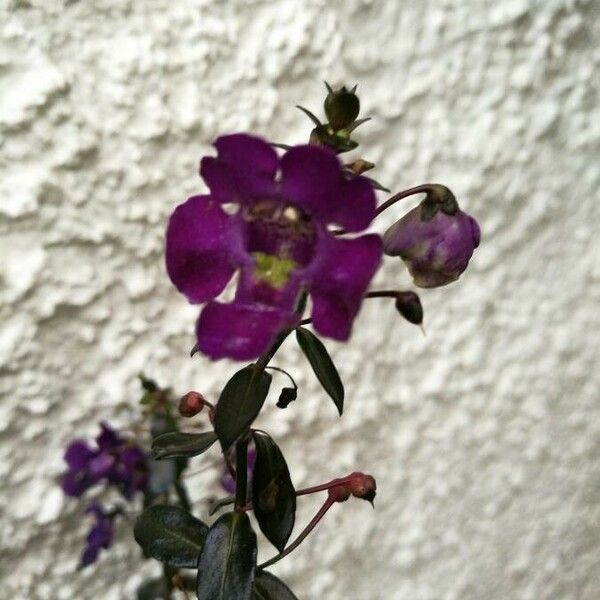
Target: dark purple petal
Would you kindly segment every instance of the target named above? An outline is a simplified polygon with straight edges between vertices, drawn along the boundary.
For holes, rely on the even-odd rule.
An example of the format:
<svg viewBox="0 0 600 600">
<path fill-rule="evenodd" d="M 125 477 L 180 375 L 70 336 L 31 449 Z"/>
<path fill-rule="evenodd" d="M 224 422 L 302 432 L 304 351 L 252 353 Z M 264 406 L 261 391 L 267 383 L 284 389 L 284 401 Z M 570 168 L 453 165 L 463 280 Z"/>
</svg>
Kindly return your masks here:
<svg viewBox="0 0 600 600">
<path fill-rule="evenodd" d="M 82 567 L 92 563 L 96 560 L 100 550 L 103 548 L 107 548 L 112 544 L 113 534 L 112 517 L 106 515 L 102 509 L 98 504 L 94 503 L 87 508 L 85 512 L 94 516 L 95 522 L 90 529 L 86 539 L 86 546 L 82 554 L 80 563 Z"/>
<path fill-rule="evenodd" d="M 61 487 L 65 495 L 72 497 L 79 497 L 96 482 L 92 480 L 83 472 L 77 473 L 69 471 L 62 475 L 61 483 Z"/>
<path fill-rule="evenodd" d="M 98 555 L 100 551 L 100 548 L 95 546 L 91 547 L 86 546 L 81 556 L 80 561 L 80 566 L 83 567 L 87 566 L 93 563 L 97 560 Z"/>
<path fill-rule="evenodd" d="M 293 147 L 283 157 L 281 163 L 282 174 L 281 193 L 283 197 L 300 206 L 315 218 L 326 224 L 337 224 L 349 231 L 360 231 L 366 228 L 374 217 L 376 205 L 376 197 L 371 185 L 364 177 L 355 177 L 349 180 L 344 175 L 338 158 L 332 150 L 311 145 Z"/>
<path fill-rule="evenodd" d="M 118 446 L 122 441 L 115 430 L 103 421 L 100 425 L 101 427 L 101 432 L 96 438 L 96 442 L 100 451 L 111 450 Z"/>
<path fill-rule="evenodd" d="M 256 358 L 267 348 L 279 331 L 295 323 L 297 318 L 292 311 L 275 308 L 259 304 L 243 304 L 235 302 L 227 304 L 212 302 L 205 306 L 197 322 L 196 332 L 200 351 L 213 359 L 230 358 L 237 360 L 248 360 Z"/>
<path fill-rule="evenodd" d="M 343 180 L 340 164 L 335 152 L 329 149 L 312 145 L 300 145 L 292 148 L 285 153 L 281 160 L 281 193 L 283 197 L 301 206 L 311 214 L 323 219 L 327 219 L 335 213 L 335 206 L 326 200 L 328 192 L 338 186 Z"/>
<path fill-rule="evenodd" d="M 85 470 L 89 461 L 95 456 L 96 452 L 91 448 L 87 442 L 78 439 L 72 441 L 67 447 L 64 458 L 70 470 L 77 471 Z"/>
<path fill-rule="evenodd" d="M 337 209 L 334 218 L 334 223 L 341 225 L 347 232 L 356 232 L 364 230 L 371 222 L 375 216 L 376 206 L 376 196 L 373 188 L 370 182 L 363 177 L 357 176 L 349 180 L 345 180 L 339 187 L 337 191 L 338 196 L 337 203 Z"/>
<path fill-rule="evenodd" d="M 90 461 L 88 469 L 89 474 L 92 479 L 97 481 L 104 477 L 108 477 L 116 461 L 116 457 L 106 452 L 104 452 L 99 454 Z"/>
<path fill-rule="evenodd" d="M 322 258 L 312 278 L 311 293 L 313 304 L 311 316 L 315 330 L 323 335 L 342 341 L 347 340 L 350 335 L 352 323 L 359 309 L 366 290 L 381 261 L 382 253 L 382 243 L 379 235 L 366 235 L 355 239 L 337 239 L 330 237 L 322 242 L 325 247 L 319 251 Z"/>
<path fill-rule="evenodd" d="M 180 292 L 184 294 L 191 303 L 200 303 L 212 299 L 221 293 L 234 273 L 235 265 L 236 248 L 241 247 L 241 236 L 232 219 L 208 196 L 193 196 L 176 208 L 170 219 L 166 235 L 166 266 L 170 279 Z"/>
<path fill-rule="evenodd" d="M 214 144 L 218 152 L 218 157 L 205 157 L 201 160 L 200 169 L 200 174 L 208 186 L 214 199 L 223 203 L 235 202 L 242 203 L 256 198 L 272 196 L 275 191 L 275 177 L 278 166 L 278 158 L 274 149 L 262 139 L 244 134 L 233 134 L 218 138 Z"/>
</svg>

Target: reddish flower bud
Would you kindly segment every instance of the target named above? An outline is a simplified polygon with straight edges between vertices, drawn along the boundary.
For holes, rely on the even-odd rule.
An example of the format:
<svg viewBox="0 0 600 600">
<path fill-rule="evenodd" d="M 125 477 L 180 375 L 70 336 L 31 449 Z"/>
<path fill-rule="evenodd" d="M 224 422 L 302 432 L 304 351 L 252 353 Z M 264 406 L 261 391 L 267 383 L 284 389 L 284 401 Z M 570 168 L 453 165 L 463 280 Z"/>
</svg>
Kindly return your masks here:
<svg viewBox="0 0 600 600">
<path fill-rule="evenodd" d="M 329 489 L 328 494 L 329 498 L 336 502 L 345 502 L 349 498 L 351 494 L 346 484 L 341 484 L 336 486 Z"/>
<path fill-rule="evenodd" d="M 400 256 L 406 263 L 416 285 L 425 288 L 439 287 L 455 281 L 466 268 L 475 248 L 480 244 L 480 229 L 475 219 L 460 210 L 451 192 L 442 186 L 438 187 L 447 194 L 439 193 L 439 198 L 432 196 L 427 198 L 417 207 L 410 211 L 387 230 L 383 237 L 384 253 L 391 256 Z"/>
<path fill-rule="evenodd" d="M 355 497 L 367 500 L 368 502 L 372 503 L 376 495 L 376 481 L 372 476 L 357 472 L 351 475 L 351 479 L 347 485 L 350 492 Z"/>
<path fill-rule="evenodd" d="M 202 395 L 195 391 L 191 391 L 181 397 L 179 405 L 179 412 L 182 417 L 192 417 L 200 413 L 204 407 L 205 401 Z"/>
</svg>

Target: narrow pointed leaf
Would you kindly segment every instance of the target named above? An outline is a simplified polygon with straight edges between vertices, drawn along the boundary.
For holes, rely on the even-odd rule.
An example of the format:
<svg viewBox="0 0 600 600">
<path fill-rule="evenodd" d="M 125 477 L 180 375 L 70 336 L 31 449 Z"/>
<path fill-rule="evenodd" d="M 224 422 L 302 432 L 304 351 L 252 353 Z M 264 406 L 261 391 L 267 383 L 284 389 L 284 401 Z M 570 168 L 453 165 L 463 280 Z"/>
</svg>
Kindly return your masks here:
<svg viewBox="0 0 600 600">
<path fill-rule="evenodd" d="M 138 544 L 142 547 L 144 554 L 178 568 L 195 568 L 209 527 L 178 506 L 154 505 L 145 510 L 135 521 L 134 530 L 134 536 Z"/>
<path fill-rule="evenodd" d="M 230 512 L 219 518 L 211 527 L 207 535 L 203 549 L 198 562 L 197 595 L 198 600 L 249 600 L 251 597 L 255 574 L 257 547 L 256 535 L 251 527 L 250 521 L 246 513 L 240 512 Z"/>
<path fill-rule="evenodd" d="M 291 534 L 295 522 L 296 500 L 296 495 L 287 464 L 281 451 L 269 435 L 261 432 L 253 432 L 256 451 L 256 456 L 252 479 L 252 502 L 254 513 L 261 530 L 267 539 L 281 552 L 284 548 Z"/>
<path fill-rule="evenodd" d="M 319 339 L 311 332 L 307 328 L 300 327 L 296 329 L 296 335 L 299 345 L 309 361 L 320 383 L 333 400 L 341 416 L 343 411 L 344 395 L 344 388 L 336 368 L 325 347 Z"/>
<path fill-rule="evenodd" d="M 268 393 L 272 377 L 269 373 L 250 365 L 234 374 L 221 393 L 215 412 L 214 428 L 223 449 L 227 450 L 250 426 L 260 411 Z"/>
<path fill-rule="evenodd" d="M 317 127 L 321 126 L 321 123 L 317 117 L 310 111 L 302 106 L 296 105 L 296 107 L 306 114 Z"/>
<path fill-rule="evenodd" d="M 252 600 L 298 600 L 297 596 L 288 588 L 286 584 L 272 574 L 262 571 L 256 577 L 252 595 Z"/>
<path fill-rule="evenodd" d="M 172 432 L 163 434 L 155 438 L 152 443 L 152 454 L 156 460 L 178 457 L 189 458 L 203 453 L 217 441 L 217 436 L 213 431 L 196 434 L 192 433 Z"/>
</svg>

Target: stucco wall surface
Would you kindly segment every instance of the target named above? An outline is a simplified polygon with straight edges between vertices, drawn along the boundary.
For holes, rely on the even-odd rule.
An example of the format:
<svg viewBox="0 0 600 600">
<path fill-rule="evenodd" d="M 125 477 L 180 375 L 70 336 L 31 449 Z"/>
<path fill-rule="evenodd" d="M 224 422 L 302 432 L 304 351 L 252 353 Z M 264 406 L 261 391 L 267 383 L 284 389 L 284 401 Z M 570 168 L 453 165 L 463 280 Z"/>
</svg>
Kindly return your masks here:
<svg viewBox="0 0 600 600">
<path fill-rule="evenodd" d="M 278 364 L 288 367 L 302 385 L 300 399 L 283 412 L 270 405 L 259 418 L 288 455 L 295 484 L 303 487 L 359 469 L 374 474 L 379 484 L 375 511 L 357 500 L 334 508 L 311 539 L 276 568 L 303 599 L 402 600 L 597 600 L 600 596 L 600 374 L 598 367 L 600 278 L 599 246 L 600 190 L 600 3 L 596 0 L 282 0 L 93 0 L 0 0 L 0 545 L 0 598 L 15 600 L 130 599 L 143 573 L 155 572 L 156 564 L 139 565 L 139 553 L 124 522 L 117 545 L 94 568 L 74 573 L 87 525 L 77 502 L 64 500 L 56 484 L 65 444 L 76 434 L 93 435 L 101 418 L 127 428 L 137 419 L 137 372 L 142 370 L 181 392 L 194 388 L 214 397 L 236 365 L 189 357 L 196 311 L 172 288 L 163 271 L 163 237 L 166 218 L 177 203 L 202 188 L 196 165 L 217 134 L 248 130 L 282 142 L 305 141 L 310 125 L 294 104 L 320 111 L 324 80 L 360 85 L 364 113 L 374 120 L 359 131 L 364 157 L 378 164 L 373 176 L 395 190 L 426 181 L 445 182 L 481 224 L 484 241 L 459 284 L 422 293 L 426 334 L 400 320 L 389 303 L 369 300 L 361 311 L 351 345 L 328 344 L 347 386 L 346 412 L 340 420 L 292 342 L 285 346 Z M 198 516 L 206 518 L 206 497 L 216 493 L 217 455 L 194 463 L 192 483 Z M 401 262 L 389 259 L 375 283 L 388 288 L 411 285 Z M 319 498 L 302 500 L 298 523 L 307 522 L 319 504 Z M 379 231 L 403 211 L 379 219 Z"/>
</svg>

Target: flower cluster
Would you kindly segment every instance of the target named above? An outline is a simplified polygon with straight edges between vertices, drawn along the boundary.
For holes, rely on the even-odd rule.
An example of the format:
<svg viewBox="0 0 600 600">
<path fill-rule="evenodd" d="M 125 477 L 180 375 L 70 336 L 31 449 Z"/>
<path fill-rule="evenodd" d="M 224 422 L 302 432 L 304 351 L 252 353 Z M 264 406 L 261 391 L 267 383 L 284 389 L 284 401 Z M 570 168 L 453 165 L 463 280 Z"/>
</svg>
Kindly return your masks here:
<svg viewBox="0 0 600 600">
<path fill-rule="evenodd" d="M 206 303 L 197 322 L 196 330 L 198 350 L 214 359 L 228 357 L 240 360 L 255 359 L 269 346 L 278 332 L 298 324 L 300 316 L 296 310 L 300 297 L 309 293 L 312 300 L 311 320 L 316 332 L 337 340 L 347 340 L 367 287 L 381 261 L 382 245 L 380 235 L 370 234 L 343 240 L 332 233 L 332 227 L 342 227 L 347 232 L 362 232 L 375 216 L 375 194 L 369 181 L 361 176 L 350 176 L 342 167 L 334 151 L 328 148 L 305 145 L 293 147 L 280 159 L 273 148 L 261 139 L 243 133 L 219 137 L 215 143 L 217 157 L 203 157 L 199 171 L 210 190 L 210 194 L 194 196 L 176 208 L 170 219 L 166 237 L 166 267 L 172 282 L 192 303 Z M 235 298 L 227 303 L 216 300 L 237 270 L 239 274 Z"/>
<path fill-rule="evenodd" d="M 136 445 L 123 439 L 107 423 L 101 423 L 101 433 L 95 438 L 95 447 L 84 440 L 78 439 L 73 441 L 68 445 L 64 457 L 68 467 L 62 478 L 62 489 L 68 496 L 79 497 L 92 486 L 104 480 L 109 484 L 117 487 L 126 499 L 130 499 L 136 491 L 140 491 L 144 489 L 147 479 L 147 461 L 145 453 Z"/>
<path fill-rule="evenodd" d="M 106 423 L 100 423 L 101 431 L 93 444 L 81 439 L 74 440 L 68 445 L 64 456 L 68 469 L 62 476 L 61 485 L 65 494 L 72 497 L 80 497 L 90 488 L 96 484 L 104 482 L 110 486 L 116 486 L 123 496 L 129 501 L 137 491 L 144 491 L 148 482 L 148 457 L 138 446 L 124 439 Z M 95 520 L 86 539 L 86 545 L 80 558 L 80 566 L 85 567 L 95 561 L 101 549 L 110 547 L 113 537 L 113 520 L 120 510 L 105 511 L 97 502 L 93 502 L 86 508 L 85 512 L 92 515 Z"/>
</svg>

